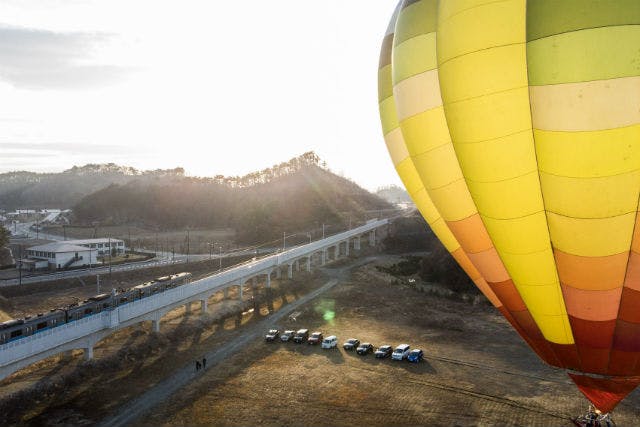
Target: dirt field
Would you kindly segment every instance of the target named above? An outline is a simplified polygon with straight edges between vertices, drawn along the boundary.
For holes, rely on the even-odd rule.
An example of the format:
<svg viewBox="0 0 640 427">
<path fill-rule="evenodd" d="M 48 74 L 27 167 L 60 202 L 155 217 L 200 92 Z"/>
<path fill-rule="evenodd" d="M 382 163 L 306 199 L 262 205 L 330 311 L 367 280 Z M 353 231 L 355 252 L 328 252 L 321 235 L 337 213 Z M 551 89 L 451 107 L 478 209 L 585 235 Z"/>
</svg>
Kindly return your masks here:
<svg viewBox="0 0 640 427">
<path fill-rule="evenodd" d="M 570 426 L 569 416 L 583 412 L 587 403 L 563 372 L 543 365 L 492 307 L 435 296 L 399 283 L 370 264 L 342 278 L 337 286 L 300 309 L 295 321 L 278 322 L 280 329 L 306 327 L 337 335 L 341 343 L 351 336 L 377 345 L 407 343 L 425 350 L 425 361 L 417 365 L 358 356 L 342 349 L 323 350 L 318 347 L 279 342 L 268 344 L 258 339 L 233 356 L 208 369 L 199 378 L 137 421 L 136 426 L 180 425 L 342 425 L 551 426 Z M 253 331 L 260 319 L 327 282 L 323 272 L 310 277 L 301 273 L 294 281 L 274 282 L 271 295 L 259 290 L 260 310 L 240 313 L 238 300 L 221 300 L 220 293 L 210 300 L 209 315 L 185 314 L 184 309 L 175 310 L 163 319 L 161 334 L 152 333 L 147 324 L 122 330 L 101 342 L 95 349 L 96 360 L 82 363 L 79 351 L 73 358 L 54 357 L 26 369 L 0 383 L 0 425 L 91 425 L 118 412 L 119 408 L 204 353 L 221 347 L 235 338 Z M 620 426 L 640 425 L 640 393 L 636 391 L 617 407 L 614 417 Z M 28 297 L 15 297 L 11 303 L 21 307 L 29 306 Z M 388 264 L 400 260 L 396 257 L 383 257 L 380 262 Z M 46 299 L 64 297 L 53 291 Z"/>
</svg>

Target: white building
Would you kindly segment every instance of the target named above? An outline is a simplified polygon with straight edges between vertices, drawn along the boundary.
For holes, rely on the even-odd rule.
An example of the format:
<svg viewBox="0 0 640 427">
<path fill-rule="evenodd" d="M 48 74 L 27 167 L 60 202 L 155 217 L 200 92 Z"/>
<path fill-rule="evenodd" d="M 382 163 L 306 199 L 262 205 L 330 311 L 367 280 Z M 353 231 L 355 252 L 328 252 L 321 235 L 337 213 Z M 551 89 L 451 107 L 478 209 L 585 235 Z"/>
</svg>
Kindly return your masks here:
<svg viewBox="0 0 640 427">
<path fill-rule="evenodd" d="M 35 270 L 48 268 L 53 270 L 87 266 L 96 264 L 97 260 L 97 256 L 96 251 L 86 247 L 72 244 L 65 242 L 56 242 L 43 245 L 39 245 L 27 249 L 27 259 L 20 260 L 24 269 Z"/>
<path fill-rule="evenodd" d="M 89 266 L 98 264 L 98 257 L 108 256 L 110 252 L 115 256 L 124 254 L 126 249 L 124 241 L 119 239 L 101 238 L 97 239 L 70 240 L 31 247 L 26 250 L 27 258 L 22 260 L 23 269 L 36 270 L 49 268 L 54 270 Z"/>
<path fill-rule="evenodd" d="M 97 256 L 103 256 L 108 255 L 111 247 L 114 251 L 113 255 L 123 255 L 126 251 L 125 243 L 123 240 L 111 238 L 97 238 L 95 239 L 69 240 L 63 242 L 70 244 L 87 247 L 97 251 Z"/>
</svg>

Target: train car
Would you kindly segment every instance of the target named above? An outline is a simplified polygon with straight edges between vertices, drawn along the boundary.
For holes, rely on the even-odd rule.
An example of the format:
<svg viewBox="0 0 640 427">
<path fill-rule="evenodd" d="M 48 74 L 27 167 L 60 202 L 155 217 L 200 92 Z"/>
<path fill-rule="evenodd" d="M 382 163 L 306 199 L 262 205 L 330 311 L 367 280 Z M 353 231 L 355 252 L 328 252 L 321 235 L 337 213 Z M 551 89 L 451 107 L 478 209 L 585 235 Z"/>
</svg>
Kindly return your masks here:
<svg viewBox="0 0 640 427">
<path fill-rule="evenodd" d="M 0 345 L 8 342 L 38 333 L 65 323 L 65 311 L 58 309 L 52 309 L 48 314 L 40 313 L 35 316 L 28 316 L 22 319 L 11 320 L 0 324 Z"/>
<path fill-rule="evenodd" d="M 13 319 L 0 324 L 0 344 L 23 338 L 48 329 L 108 310 L 124 304 L 162 292 L 169 289 L 184 285 L 190 282 L 192 274 L 187 272 L 183 272 L 172 275 L 160 277 L 132 288 L 93 296 L 79 303 L 73 303 L 64 308 L 54 308 L 45 314 L 41 313 L 35 316 L 27 316 L 22 319 Z"/>
</svg>

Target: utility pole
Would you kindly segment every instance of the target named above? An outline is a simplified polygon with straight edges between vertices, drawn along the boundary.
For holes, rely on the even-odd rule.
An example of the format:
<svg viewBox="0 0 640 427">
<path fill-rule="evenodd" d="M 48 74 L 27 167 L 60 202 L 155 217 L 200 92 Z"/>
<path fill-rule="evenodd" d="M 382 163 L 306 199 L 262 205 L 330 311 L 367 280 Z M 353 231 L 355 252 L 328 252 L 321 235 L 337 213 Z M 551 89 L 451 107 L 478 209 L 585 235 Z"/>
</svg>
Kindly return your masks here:
<svg viewBox="0 0 640 427">
<path fill-rule="evenodd" d="M 109 284 L 112 284 L 112 255 L 111 240 L 109 236 L 108 240 L 109 244 L 108 243 L 109 249 Z"/>
<path fill-rule="evenodd" d="M 322 239 L 326 238 L 325 237 L 325 225 L 323 222 L 322 227 Z"/>
<path fill-rule="evenodd" d="M 22 246 L 20 243 L 19 249 L 20 247 L 19 256 L 19 286 L 21 286 L 22 280 Z"/>
<path fill-rule="evenodd" d="M 190 245 L 190 239 L 189 230 L 187 227 L 187 255 L 186 262 L 188 265 L 189 261 Z"/>
<path fill-rule="evenodd" d="M 219 262 L 219 270 L 223 269 L 222 268 L 222 245 L 220 245 Z"/>
</svg>

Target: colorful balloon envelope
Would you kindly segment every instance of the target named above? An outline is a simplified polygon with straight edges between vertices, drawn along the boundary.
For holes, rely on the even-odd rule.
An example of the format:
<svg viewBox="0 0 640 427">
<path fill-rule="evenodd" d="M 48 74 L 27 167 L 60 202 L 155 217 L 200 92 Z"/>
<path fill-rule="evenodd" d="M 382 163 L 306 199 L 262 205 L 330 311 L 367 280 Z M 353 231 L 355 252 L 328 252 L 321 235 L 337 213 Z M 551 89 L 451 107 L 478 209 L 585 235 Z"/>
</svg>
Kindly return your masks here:
<svg viewBox="0 0 640 427">
<path fill-rule="evenodd" d="M 579 388 L 598 409 L 607 413 L 640 383 L 640 143 L 640 0 L 549 0 L 406 0 L 399 2 L 382 44 L 379 71 L 379 103 L 383 134 L 392 160 L 412 199 L 438 238 L 490 301 L 546 363 L 566 369 Z"/>
</svg>

